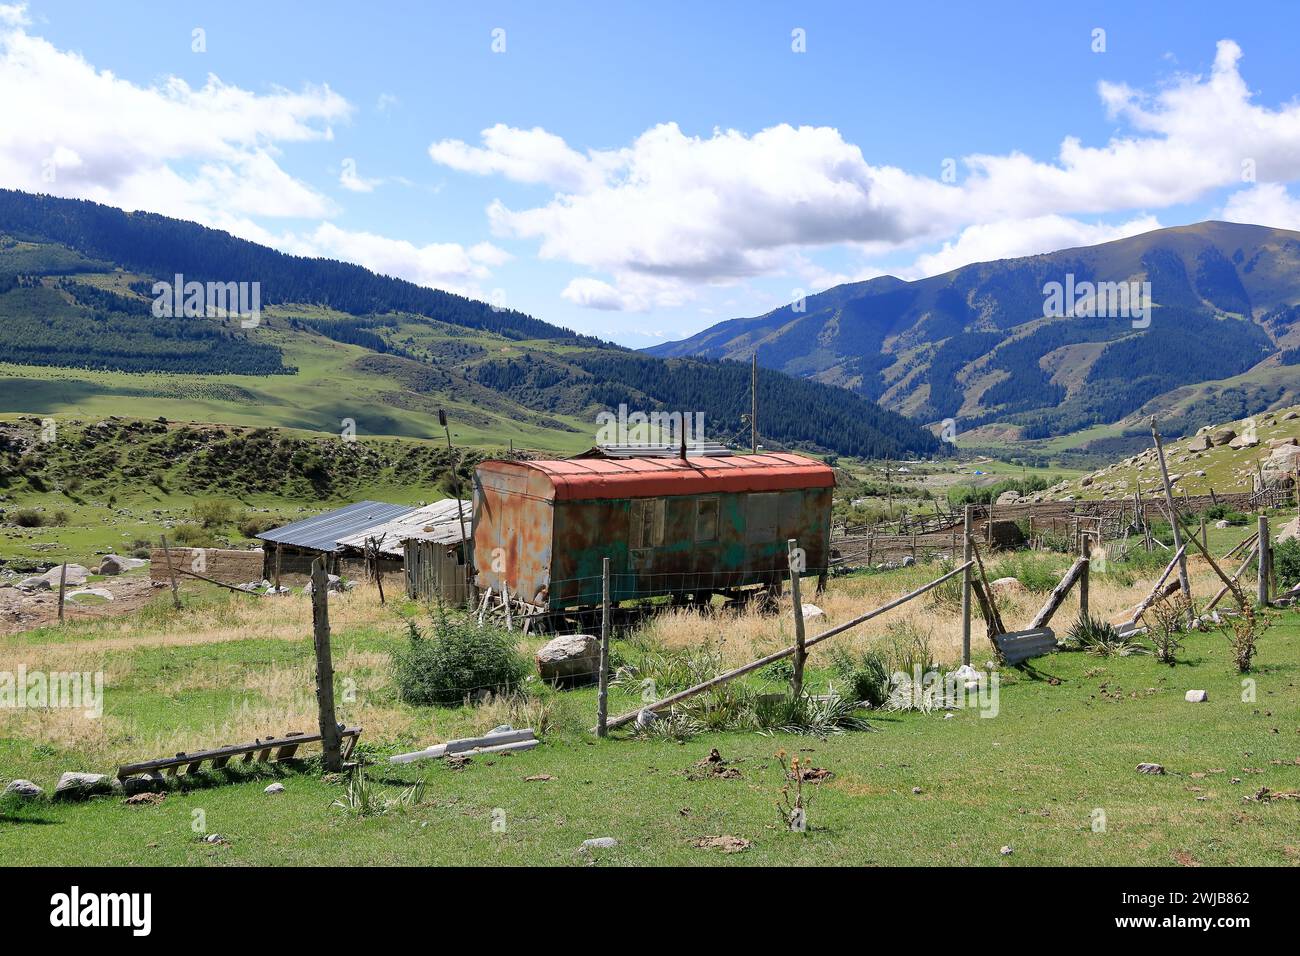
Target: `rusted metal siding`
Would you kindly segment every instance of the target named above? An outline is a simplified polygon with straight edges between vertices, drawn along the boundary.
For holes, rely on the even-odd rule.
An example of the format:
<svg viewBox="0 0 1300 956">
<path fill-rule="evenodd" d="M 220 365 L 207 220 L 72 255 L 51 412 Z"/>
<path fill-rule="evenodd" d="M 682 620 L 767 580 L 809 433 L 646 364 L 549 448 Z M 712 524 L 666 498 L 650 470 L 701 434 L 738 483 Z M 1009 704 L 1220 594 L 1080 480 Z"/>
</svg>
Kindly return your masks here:
<svg viewBox="0 0 1300 956">
<path fill-rule="evenodd" d="M 691 480 L 689 487 L 705 491 L 683 495 L 617 496 L 557 500 L 553 476 L 534 463 L 484 462 L 476 474 L 474 529 L 476 585 L 500 593 L 503 584 L 525 600 L 555 609 L 599 603 L 603 558 L 610 558 L 614 600 L 773 583 L 787 575 L 786 540 L 794 537 L 806 553 L 806 567 L 814 571 L 828 566 L 832 486 L 824 486 L 825 474 L 782 458 L 774 467 L 785 473 L 777 483 L 769 474 L 759 473 L 756 487 L 807 482 L 813 487 L 788 487 L 772 491 L 709 491 L 739 479 L 733 472 L 726 483 Z"/>
</svg>

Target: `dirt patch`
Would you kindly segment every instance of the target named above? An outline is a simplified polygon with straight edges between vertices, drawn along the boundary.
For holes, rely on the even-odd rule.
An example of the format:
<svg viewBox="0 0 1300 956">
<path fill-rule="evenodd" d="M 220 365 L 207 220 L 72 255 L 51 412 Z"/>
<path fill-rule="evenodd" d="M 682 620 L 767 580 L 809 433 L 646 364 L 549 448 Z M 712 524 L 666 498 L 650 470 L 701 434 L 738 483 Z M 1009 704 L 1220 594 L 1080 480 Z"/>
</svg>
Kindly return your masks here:
<svg viewBox="0 0 1300 956">
<path fill-rule="evenodd" d="M 715 836 L 706 836 L 693 841 L 693 846 L 702 849 L 715 849 L 727 854 L 742 852 L 747 850 L 752 846 L 751 841 L 733 836 L 724 834 Z"/>
<path fill-rule="evenodd" d="M 707 757 L 699 761 L 686 771 L 686 779 L 694 781 L 716 778 L 729 779 L 737 779 L 742 776 L 740 770 L 732 764 L 738 761 L 726 761 L 717 749 L 713 748 Z"/>
<path fill-rule="evenodd" d="M 145 574 L 133 574 L 116 577 L 107 577 L 87 586 L 109 591 L 113 596 L 113 600 L 89 605 L 70 601 L 65 603 L 65 620 L 114 617 L 133 612 L 150 603 L 158 590 Z M 18 633 L 50 625 L 58 621 L 58 589 L 50 591 L 25 591 L 13 586 L 2 586 L 0 590 L 0 635 Z"/>
</svg>

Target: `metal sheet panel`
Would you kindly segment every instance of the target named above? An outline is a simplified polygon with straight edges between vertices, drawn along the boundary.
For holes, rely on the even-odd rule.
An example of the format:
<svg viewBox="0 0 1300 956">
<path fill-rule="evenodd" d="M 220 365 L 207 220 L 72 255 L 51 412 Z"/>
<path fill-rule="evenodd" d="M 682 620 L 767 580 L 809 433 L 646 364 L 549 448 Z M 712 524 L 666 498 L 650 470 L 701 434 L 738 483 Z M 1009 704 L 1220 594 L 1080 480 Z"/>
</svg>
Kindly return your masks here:
<svg viewBox="0 0 1300 956">
<path fill-rule="evenodd" d="M 260 540 L 317 551 L 331 552 L 337 549 L 339 539 L 364 532 L 416 510 L 413 506 L 398 505 L 366 500 L 257 534 Z"/>
</svg>

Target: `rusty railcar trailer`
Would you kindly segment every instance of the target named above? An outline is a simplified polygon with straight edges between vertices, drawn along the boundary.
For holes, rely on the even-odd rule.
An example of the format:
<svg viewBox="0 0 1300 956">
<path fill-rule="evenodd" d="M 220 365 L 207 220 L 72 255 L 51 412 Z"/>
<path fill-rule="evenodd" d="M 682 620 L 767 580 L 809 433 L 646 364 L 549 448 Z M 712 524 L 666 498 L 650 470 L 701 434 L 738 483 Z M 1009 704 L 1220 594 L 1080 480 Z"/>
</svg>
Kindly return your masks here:
<svg viewBox="0 0 1300 956">
<path fill-rule="evenodd" d="M 756 455 L 617 458 L 588 457 L 553 461 L 485 461 L 476 468 L 473 517 L 475 584 L 480 592 L 505 593 L 544 616 L 543 628 L 571 616 L 585 617 L 602 603 L 602 560 L 611 559 L 611 604 L 659 599 L 659 603 L 708 605 L 717 594 L 739 603 L 779 591 L 789 572 L 787 541 L 793 537 L 803 552 L 803 567 L 812 574 L 828 568 L 834 470 L 817 460 L 793 454 Z"/>
</svg>

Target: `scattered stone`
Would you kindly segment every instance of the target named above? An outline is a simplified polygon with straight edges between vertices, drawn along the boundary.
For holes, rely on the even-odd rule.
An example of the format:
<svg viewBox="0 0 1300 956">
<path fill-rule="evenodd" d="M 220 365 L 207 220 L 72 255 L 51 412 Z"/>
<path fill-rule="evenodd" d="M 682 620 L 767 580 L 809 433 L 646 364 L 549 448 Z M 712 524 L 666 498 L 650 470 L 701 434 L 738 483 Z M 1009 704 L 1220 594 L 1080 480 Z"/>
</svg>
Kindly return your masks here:
<svg viewBox="0 0 1300 956">
<path fill-rule="evenodd" d="M 1017 578 L 1008 576 L 991 581 L 990 586 L 996 596 L 1003 596 L 1017 594 L 1027 591 L 1027 588 Z"/>
<path fill-rule="evenodd" d="M 1208 693 L 1204 690 L 1188 690 L 1185 695 L 1185 701 L 1192 703 L 1200 703 L 1208 701 Z"/>
<path fill-rule="evenodd" d="M 44 792 L 42 788 L 30 781 L 23 779 L 14 779 L 4 789 L 4 794 L 13 794 L 24 799 L 37 799 L 43 796 Z"/>
<path fill-rule="evenodd" d="M 129 797 L 137 794 L 161 792 L 167 789 L 166 779 L 159 771 L 149 774 L 132 776 L 121 781 L 123 790 Z"/>
<path fill-rule="evenodd" d="M 553 780 L 556 778 L 549 774 L 542 773 L 524 777 L 525 782 L 544 782 Z"/>
<path fill-rule="evenodd" d="M 39 576 L 25 578 L 19 582 L 18 587 L 31 590 L 51 590 L 51 583 L 43 577 Z"/>
<path fill-rule="evenodd" d="M 126 557 L 110 553 L 102 558 L 98 573 L 102 575 L 116 575 L 148 565 L 148 560 Z"/>
<path fill-rule="evenodd" d="M 98 794 L 109 792 L 114 789 L 114 781 L 104 774 L 76 772 L 65 772 L 61 776 L 56 786 L 54 795 L 55 799 L 82 799 Z"/>
<path fill-rule="evenodd" d="M 284 793 L 285 791 L 283 784 L 276 782 L 269 785 L 264 789 L 264 793 L 270 795 Z"/>
<path fill-rule="evenodd" d="M 611 848 L 617 845 L 617 839 L 610 837 L 601 837 L 584 840 L 581 845 L 580 850 L 586 852 L 596 849 L 600 849 Z"/>
<path fill-rule="evenodd" d="M 1000 848 L 1000 855 L 1005 856 L 1010 856 L 1013 852 L 1013 848 L 1009 845 L 1005 845 Z"/>
<path fill-rule="evenodd" d="M 1230 527 L 1229 522 L 1223 519 L 1219 519 L 1214 524 L 1215 529 L 1225 529 Z"/>
<path fill-rule="evenodd" d="M 202 842 L 213 845 L 225 845 L 229 843 L 224 837 L 216 833 L 206 835 L 202 838 Z"/>
<path fill-rule="evenodd" d="M 1163 775 L 1166 773 L 1165 769 L 1162 765 L 1155 763 L 1139 763 L 1136 768 L 1139 773 L 1153 775 Z"/>
<path fill-rule="evenodd" d="M 1224 428 L 1212 433 L 1210 437 L 1211 445 L 1216 446 L 1227 445 L 1237 437 L 1237 433 L 1232 428 Z"/>
<path fill-rule="evenodd" d="M 657 714 L 648 709 L 643 709 L 638 712 L 635 724 L 636 728 L 640 730 L 645 730 L 650 727 L 653 723 L 659 719 Z"/>
<path fill-rule="evenodd" d="M 910 567 L 914 566 L 916 562 L 914 557 L 910 555 L 903 556 L 900 567 Z"/>
<path fill-rule="evenodd" d="M 916 786 L 912 788 L 912 793 L 915 795 L 919 795 L 923 793 L 922 787 Z"/>
<path fill-rule="evenodd" d="M 106 589 L 102 588 L 86 588 L 73 591 L 66 594 L 65 600 L 75 602 L 84 598 L 100 599 L 110 601 L 114 600 L 114 595 Z"/>
<path fill-rule="evenodd" d="M 574 634 L 554 638 L 540 648 L 535 657 L 540 676 L 544 681 L 568 683 L 589 682 L 595 677 L 599 667 L 600 644 L 598 639 L 590 635 Z"/>
<path fill-rule="evenodd" d="M 725 834 L 716 836 L 706 836 L 693 841 L 693 847 L 704 849 L 717 849 L 726 854 L 742 852 L 747 850 L 752 846 L 751 841 Z"/>
<path fill-rule="evenodd" d="M 1203 435 L 1192 440 L 1187 447 L 1190 452 L 1203 452 L 1208 450 L 1210 446 L 1210 442 L 1208 438 Z"/>
<path fill-rule="evenodd" d="M 802 615 L 805 621 L 820 621 L 827 618 L 826 612 L 814 604 L 805 603 L 801 605 Z"/>
</svg>

